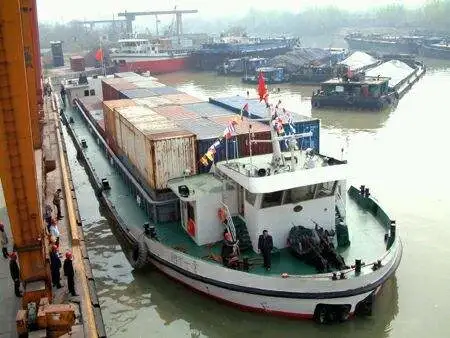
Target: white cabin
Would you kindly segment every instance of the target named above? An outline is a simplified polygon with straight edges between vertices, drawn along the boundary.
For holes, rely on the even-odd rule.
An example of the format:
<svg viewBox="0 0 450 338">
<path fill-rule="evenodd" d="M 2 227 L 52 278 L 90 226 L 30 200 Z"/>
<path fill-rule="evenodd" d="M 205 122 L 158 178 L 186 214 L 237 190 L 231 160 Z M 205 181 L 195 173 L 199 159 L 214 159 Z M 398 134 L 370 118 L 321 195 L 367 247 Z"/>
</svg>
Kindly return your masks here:
<svg viewBox="0 0 450 338">
<path fill-rule="evenodd" d="M 169 181 L 169 188 L 181 199 L 182 225 L 199 246 L 223 240 L 224 225 L 217 214 L 220 208 L 226 209 L 230 216 L 237 216 L 244 220 L 252 243 L 253 249 L 257 252 L 258 238 L 265 228 L 273 238 L 274 247 L 281 249 L 286 247 L 290 228 L 299 225 L 313 229 L 316 223 L 325 230 L 335 230 L 338 215 L 340 221 L 345 222 L 346 162 L 307 151 L 292 150 L 288 153 L 279 153 L 279 159 L 275 161 L 272 154 L 241 158 L 217 163 L 213 173 L 192 176 Z"/>
</svg>

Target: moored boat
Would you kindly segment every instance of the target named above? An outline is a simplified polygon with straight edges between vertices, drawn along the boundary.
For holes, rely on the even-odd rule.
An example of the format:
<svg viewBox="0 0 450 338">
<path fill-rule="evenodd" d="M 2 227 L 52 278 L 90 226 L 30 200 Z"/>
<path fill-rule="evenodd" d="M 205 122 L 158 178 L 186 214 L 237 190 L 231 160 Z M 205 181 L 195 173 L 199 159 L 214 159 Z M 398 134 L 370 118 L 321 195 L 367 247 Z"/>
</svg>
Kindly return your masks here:
<svg viewBox="0 0 450 338">
<path fill-rule="evenodd" d="M 262 67 L 256 69 L 253 76 L 249 76 L 247 75 L 242 78 L 242 82 L 252 84 L 258 83 L 258 76 L 261 72 L 267 84 L 277 84 L 287 82 L 289 81 L 289 76 L 282 67 Z"/>
<path fill-rule="evenodd" d="M 444 42 L 426 45 L 427 44 L 422 44 L 419 49 L 419 54 L 422 56 L 430 58 L 439 59 L 450 59 L 450 47 L 448 43 L 444 41 Z"/>
<path fill-rule="evenodd" d="M 111 50 L 110 57 L 111 61 L 115 64 L 120 72 L 149 72 L 152 74 L 157 74 L 175 72 L 188 68 L 190 54 L 190 50 L 160 50 L 158 44 L 152 43 L 146 39 L 130 38 L 132 39 L 122 39 L 118 41 L 119 47 Z"/>
<path fill-rule="evenodd" d="M 147 259 L 163 272 L 182 283 L 204 294 L 247 310 L 301 318 L 313 318 L 320 323 L 348 319 L 351 315 L 370 314 L 374 298 L 383 285 L 395 272 L 401 260 L 402 245 L 396 229 L 396 224 L 365 187 L 347 189 L 347 162 L 299 146 L 295 140 L 312 138 L 311 132 L 286 135 L 280 125 L 285 120 L 289 121 L 291 117 L 271 108 L 267 110 L 267 120 L 271 121 L 270 139 L 255 138 L 249 128 L 248 144 L 268 143 L 272 145 L 273 153 L 253 156 L 251 148 L 249 156 L 214 162 L 214 152 L 228 142 L 219 135 L 201 161 L 213 159 L 213 170 L 209 173 L 192 175 L 188 169 L 167 181 L 168 187 L 179 200 L 181 222 L 147 224 L 130 260 L 137 266 Z M 138 216 L 127 214 L 127 204 L 138 204 L 147 213 L 151 212 L 147 204 L 147 195 L 136 187 L 128 199 L 120 179 L 131 175 L 108 147 L 100 134 L 93 136 L 89 128 L 77 122 L 87 115 L 79 104 L 78 111 L 69 110 L 66 114 L 72 115 L 76 121 L 67 127 L 88 141 L 89 147 L 79 147 L 79 155 L 85 158 L 91 173 L 105 175 L 114 182 L 108 190 L 99 193 L 113 213 L 118 214 L 123 222 L 135 223 Z M 268 230 L 273 244 L 266 253 L 272 262 L 264 266 L 258 251 L 262 230 Z M 150 139 L 170 140 L 170 135 L 144 129 Z M 242 123 L 232 118 L 225 132 L 232 137 L 235 128 Z M 155 147 L 153 156 L 169 156 L 167 147 Z M 318 264 L 302 259 L 298 254 L 307 252 Z M 293 235 L 300 226 L 306 229 L 308 234 Z M 138 131 L 134 123 L 137 119 L 128 119 L 127 125 Z M 131 138 L 127 136 L 127 147 L 134 147 Z M 121 110 L 122 116 L 130 116 L 129 111 Z M 281 146 L 284 142 L 288 151 L 281 152 Z M 138 183 L 131 178 L 130 188 Z M 93 126 L 86 117 L 86 124 Z M 116 169 L 121 175 L 114 175 Z"/>
</svg>

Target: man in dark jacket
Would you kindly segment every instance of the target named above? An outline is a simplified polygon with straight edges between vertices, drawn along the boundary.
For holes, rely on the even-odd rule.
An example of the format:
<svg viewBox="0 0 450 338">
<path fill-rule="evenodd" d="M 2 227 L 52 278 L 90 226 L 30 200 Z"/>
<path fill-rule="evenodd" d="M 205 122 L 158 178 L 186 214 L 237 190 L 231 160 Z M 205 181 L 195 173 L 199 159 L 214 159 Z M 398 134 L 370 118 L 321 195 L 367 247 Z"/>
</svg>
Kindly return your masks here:
<svg viewBox="0 0 450 338">
<path fill-rule="evenodd" d="M 57 189 L 55 193 L 54 192 L 53 203 L 57 209 L 57 216 L 58 220 L 61 220 L 63 217 L 61 213 L 61 200 L 64 198 L 60 195 L 62 194 L 62 190 L 61 189 Z"/>
<path fill-rule="evenodd" d="M 17 261 L 17 254 L 13 251 L 10 255 L 10 273 L 12 278 L 14 282 L 14 286 L 15 294 L 18 297 L 22 297 L 22 295 L 20 291 L 20 272 L 19 267 Z"/>
<path fill-rule="evenodd" d="M 263 255 L 264 265 L 264 266 L 268 272 L 269 271 L 271 267 L 271 252 L 273 248 L 273 243 L 272 236 L 269 235 L 267 230 L 264 230 L 262 235 L 259 236 L 258 244 L 258 248 L 262 254 Z"/>
<path fill-rule="evenodd" d="M 51 270 L 52 282 L 53 286 L 56 286 L 57 288 L 58 289 L 62 287 L 60 283 L 60 269 L 62 265 L 57 251 L 58 249 L 56 245 L 53 245 L 52 248 L 50 255 L 50 266 Z"/>
<path fill-rule="evenodd" d="M 64 269 L 64 274 L 67 278 L 68 285 L 68 289 L 71 295 L 73 296 L 77 296 L 77 295 L 75 291 L 74 278 L 74 271 L 72 261 L 72 255 L 70 251 L 69 251 L 65 253 L 66 259 L 64 260 L 63 271 Z"/>
</svg>

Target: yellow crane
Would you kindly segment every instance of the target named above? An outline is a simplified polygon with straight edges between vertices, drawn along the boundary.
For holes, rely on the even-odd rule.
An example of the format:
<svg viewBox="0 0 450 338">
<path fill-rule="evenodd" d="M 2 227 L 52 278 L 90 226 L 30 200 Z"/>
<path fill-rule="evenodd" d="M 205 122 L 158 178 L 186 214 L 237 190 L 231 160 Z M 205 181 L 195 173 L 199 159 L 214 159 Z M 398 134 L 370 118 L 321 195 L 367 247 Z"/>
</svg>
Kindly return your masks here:
<svg viewBox="0 0 450 338">
<path fill-rule="evenodd" d="M 36 0 L 9 0 L 0 2 L 0 174 L 13 237 L 18 256 L 24 288 L 23 307 L 32 301 L 39 303 L 40 298 L 47 297 L 52 300 L 49 264 L 47 259 L 46 238 L 43 224 L 42 211 L 38 190 L 34 149 L 39 149 L 43 145 L 40 124 L 40 112 L 42 108 L 42 89 L 40 57 L 36 5 Z"/>
</svg>

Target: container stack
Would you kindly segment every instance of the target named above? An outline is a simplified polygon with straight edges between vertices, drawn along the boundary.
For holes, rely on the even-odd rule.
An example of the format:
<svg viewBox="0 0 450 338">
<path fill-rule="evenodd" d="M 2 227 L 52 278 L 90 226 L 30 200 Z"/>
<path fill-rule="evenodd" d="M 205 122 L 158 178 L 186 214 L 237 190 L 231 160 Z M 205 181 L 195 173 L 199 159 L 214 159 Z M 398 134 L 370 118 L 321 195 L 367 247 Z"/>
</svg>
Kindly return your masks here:
<svg viewBox="0 0 450 338">
<path fill-rule="evenodd" d="M 73 56 L 71 57 L 70 58 L 70 66 L 72 71 L 79 72 L 85 71 L 85 61 L 84 57 L 80 56 Z"/>
<path fill-rule="evenodd" d="M 214 157 L 215 162 L 244 156 L 272 153 L 272 146 L 271 142 L 251 143 L 249 139 L 258 140 L 269 140 L 271 133 L 269 123 L 251 120 L 253 118 L 265 118 L 266 108 L 256 100 L 250 100 L 240 97 L 218 99 L 207 102 L 160 83 L 155 78 L 143 77 L 131 72 L 115 74 L 114 78 L 103 79 L 102 84 L 104 100 L 102 105 L 104 120 L 104 132 L 106 141 L 127 168 L 154 198 L 160 200 L 159 196 L 167 196 L 167 181 L 172 178 L 181 177 L 188 168 L 191 174 L 206 172 L 212 167 L 201 164 L 200 159 L 217 140 L 221 140 Z M 318 151 L 319 141 L 319 121 L 299 116 L 294 118 L 294 124 L 297 132 L 314 131 L 308 144 L 301 144 L 303 149 L 310 146 Z M 88 110 L 100 128 L 100 116 L 97 112 L 98 102 L 82 100 L 83 109 Z M 236 132 L 228 139 L 224 138 L 225 131 L 232 121 L 237 121 Z M 245 103 L 249 104 L 250 118 L 247 113 L 241 118 L 238 114 Z"/>
<path fill-rule="evenodd" d="M 50 41 L 51 49 L 53 64 L 54 67 L 60 67 L 64 66 L 64 59 L 62 47 L 62 42 L 60 41 Z"/>
</svg>

